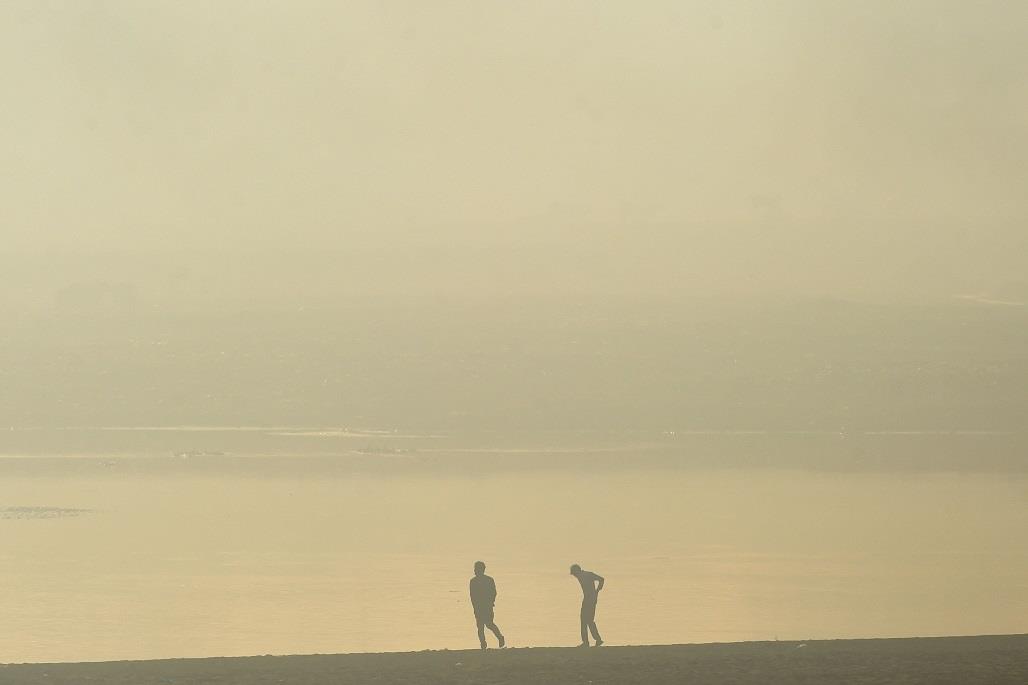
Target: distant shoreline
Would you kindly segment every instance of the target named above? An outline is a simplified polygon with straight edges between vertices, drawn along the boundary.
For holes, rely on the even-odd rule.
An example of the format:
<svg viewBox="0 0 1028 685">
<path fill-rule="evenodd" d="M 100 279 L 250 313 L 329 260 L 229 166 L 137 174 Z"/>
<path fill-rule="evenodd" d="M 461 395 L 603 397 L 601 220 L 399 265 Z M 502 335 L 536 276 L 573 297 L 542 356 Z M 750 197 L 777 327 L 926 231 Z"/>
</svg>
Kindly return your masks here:
<svg viewBox="0 0 1028 685">
<path fill-rule="evenodd" d="M 474 650 L 164 659 L 165 660 L 0 665 L 0 683 L 57 685 L 97 681 L 112 685 L 171 683 L 186 685 L 214 682 L 225 684 L 378 682 L 383 683 L 562 683 L 569 682 L 666 684 L 684 682 L 762 684 L 804 682 L 882 684 L 894 682 L 1011 685 L 1028 683 L 1028 634 L 1009 635 L 720 643 L 589 648 L 546 647 L 480 651 Z"/>
<path fill-rule="evenodd" d="M 795 469 L 824 472 L 955 473 L 1023 474 L 1028 472 L 1028 433 L 1020 429 L 863 427 L 814 430 L 761 428 L 598 431 L 463 431 L 280 426 L 196 426 L 12 428 L 0 432 L 0 469 L 6 474 L 54 469 L 147 474 L 210 471 L 294 475 L 300 472 L 337 473 L 424 472 L 460 470 L 465 473 L 537 470 L 610 469 Z M 43 456 L 49 464 L 31 462 Z"/>
</svg>

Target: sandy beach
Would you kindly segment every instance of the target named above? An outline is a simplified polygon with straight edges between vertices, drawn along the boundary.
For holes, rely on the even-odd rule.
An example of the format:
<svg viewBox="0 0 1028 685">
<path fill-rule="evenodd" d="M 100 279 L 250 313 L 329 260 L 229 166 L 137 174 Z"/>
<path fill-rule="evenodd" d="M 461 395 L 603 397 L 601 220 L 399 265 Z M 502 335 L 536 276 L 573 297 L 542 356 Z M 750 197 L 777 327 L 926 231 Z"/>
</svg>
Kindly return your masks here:
<svg viewBox="0 0 1028 685">
<path fill-rule="evenodd" d="M 197 685 L 217 682 L 221 685 L 379 683 L 487 683 L 494 685 L 513 683 L 593 683 L 708 683 L 714 685 L 819 683 L 868 685 L 892 683 L 1022 685 L 1028 681 L 1028 635 L 784 642 L 755 642 L 722 644 L 577 648 L 533 648 L 479 651 L 437 651 L 402 653 L 245 657 L 90 663 L 9 665 L 0 667 L 0 683 L 63 685 L 93 683 L 112 685 Z"/>
</svg>

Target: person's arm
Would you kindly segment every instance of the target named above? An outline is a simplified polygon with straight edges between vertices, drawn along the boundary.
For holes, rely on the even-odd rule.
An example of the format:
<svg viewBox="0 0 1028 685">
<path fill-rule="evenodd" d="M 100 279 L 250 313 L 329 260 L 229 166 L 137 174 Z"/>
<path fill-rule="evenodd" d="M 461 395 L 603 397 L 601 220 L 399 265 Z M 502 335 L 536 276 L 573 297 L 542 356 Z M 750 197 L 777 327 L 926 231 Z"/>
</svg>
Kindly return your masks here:
<svg viewBox="0 0 1028 685">
<path fill-rule="evenodd" d="M 490 591 L 491 597 L 490 602 L 494 604 L 497 596 L 497 592 L 495 582 L 494 580 L 490 578 Z"/>
<path fill-rule="evenodd" d="M 474 579 L 472 579 L 469 584 L 469 593 L 472 604 L 474 604 L 475 600 L 475 586 Z"/>
<path fill-rule="evenodd" d="M 597 574 L 594 574 L 595 578 L 598 582 L 596 589 L 597 593 L 598 592 L 603 589 L 604 585 L 605 579 Z"/>
</svg>

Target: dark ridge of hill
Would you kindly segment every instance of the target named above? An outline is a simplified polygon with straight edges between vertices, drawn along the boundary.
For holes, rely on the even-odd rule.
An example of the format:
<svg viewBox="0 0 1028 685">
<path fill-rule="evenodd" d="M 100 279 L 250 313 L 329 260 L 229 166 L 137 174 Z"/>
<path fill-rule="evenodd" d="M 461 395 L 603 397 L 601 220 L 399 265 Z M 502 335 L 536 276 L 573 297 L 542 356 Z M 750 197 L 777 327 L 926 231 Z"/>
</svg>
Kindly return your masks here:
<svg viewBox="0 0 1028 685">
<path fill-rule="evenodd" d="M 648 299 L 622 303 L 522 300 L 474 302 L 384 302 L 320 309 L 179 314 L 149 310 L 119 315 L 73 311 L 10 321 L 0 337 L 0 412 L 6 427 L 236 425 L 352 426 L 435 432 L 624 430 L 919 431 L 1021 431 L 1028 396 L 1028 309 L 995 307 L 957 302 L 939 306 L 877 305 L 836 301 L 730 303 Z"/>
</svg>

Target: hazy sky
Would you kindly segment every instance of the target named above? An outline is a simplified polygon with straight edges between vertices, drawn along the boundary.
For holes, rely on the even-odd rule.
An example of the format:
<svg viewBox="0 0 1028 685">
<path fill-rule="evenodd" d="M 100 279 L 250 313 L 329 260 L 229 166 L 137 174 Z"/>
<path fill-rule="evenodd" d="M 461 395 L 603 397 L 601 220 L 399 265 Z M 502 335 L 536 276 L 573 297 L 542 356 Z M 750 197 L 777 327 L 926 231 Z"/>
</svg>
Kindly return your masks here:
<svg viewBox="0 0 1028 685">
<path fill-rule="evenodd" d="M 618 269 L 625 284 L 639 278 L 662 290 L 689 283 L 718 288 L 736 282 L 830 291 L 934 282 L 943 293 L 1020 278 L 1028 248 L 1028 3 L 948 0 L 849 2 L 834 1 L 452 2 L 82 1 L 9 0 L 0 4 L 0 145 L 5 159 L 0 195 L 0 229 L 5 247 L 78 251 L 192 248 L 389 249 L 522 250 L 519 259 L 566 257 L 567 268 L 598 284 Z"/>
</svg>

